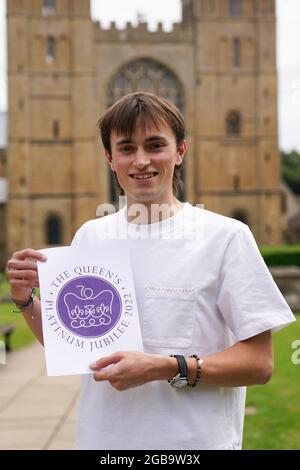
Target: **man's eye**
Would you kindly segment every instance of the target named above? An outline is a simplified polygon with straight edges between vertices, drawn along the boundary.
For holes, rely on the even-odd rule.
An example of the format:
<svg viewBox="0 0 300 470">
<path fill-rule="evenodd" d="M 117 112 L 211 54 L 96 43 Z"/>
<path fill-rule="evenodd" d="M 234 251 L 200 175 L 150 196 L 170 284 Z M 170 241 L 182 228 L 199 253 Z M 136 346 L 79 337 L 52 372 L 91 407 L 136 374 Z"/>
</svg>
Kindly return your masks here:
<svg viewBox="0 0 300 470">
<path fill-rule="evenodd" d="M 156 143 L 151 144 L 149 148 L 153 150 L 158 150 L 164 147 L 164 144 L 158 142 Z"/>
<path fill-rule="evenodd" d="M 123 147 L 119 149 L 121 151 L 119 152 L 126 153 L 127 153 L 131 151 L 132 150 L 131 147 L 126 147 L 128 146 L 124 147 Z"/>
</svg>

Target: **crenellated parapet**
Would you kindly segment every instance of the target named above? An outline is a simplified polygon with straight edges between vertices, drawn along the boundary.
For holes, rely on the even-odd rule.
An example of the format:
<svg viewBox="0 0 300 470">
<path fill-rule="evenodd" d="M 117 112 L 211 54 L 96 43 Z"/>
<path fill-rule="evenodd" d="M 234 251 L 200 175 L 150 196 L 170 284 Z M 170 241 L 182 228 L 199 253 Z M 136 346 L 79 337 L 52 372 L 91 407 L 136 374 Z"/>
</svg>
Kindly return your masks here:
<svg viewBox="0 0 300 470">
<path fill-rule="evenodd" d="M 151 43 L 181 42 L 179 43 L 192 42 L 193 32 L 191 27 L 184 27 L 182 23 L 174 23 L 171 31 L 163 31 L 163 22 L 159 22 L 155 31 L 150 31 L 146 22 L 140 22 L 136 27 L 127 21 L 125 28 L 121 29 L 117 27 L 116 22 L 111 22 L 111 25 L 109 29 L 103 29 L 101 23 L 97 22 L 94 22 L 94 37 L 96 42 L 119 42 L 134 42 L 139 43 L 144 42 Z"/>
</svg>

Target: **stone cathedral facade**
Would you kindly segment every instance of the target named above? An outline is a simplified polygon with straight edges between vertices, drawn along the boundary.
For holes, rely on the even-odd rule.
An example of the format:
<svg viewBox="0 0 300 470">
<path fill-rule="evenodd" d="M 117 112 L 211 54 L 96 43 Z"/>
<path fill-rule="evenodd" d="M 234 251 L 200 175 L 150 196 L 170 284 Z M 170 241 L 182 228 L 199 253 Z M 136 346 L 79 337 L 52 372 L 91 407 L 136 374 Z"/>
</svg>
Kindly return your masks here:
<svg viewBox="0 0 300 470">
<path fill-rule="evenodd" d="M 156 32 L 149 32 L 145 23 L 118 30 L 113 22 L 107 31 L 90 18 L 90 0 L 7 0 L 8 45 L 9 125 L 6 172 L 9 190 L 6 208 L 6 253 L 26 247 L 37 248 L 60 244 L 69 244 L 76 229 L 87 220 L 96 217 L 97 206 L 104 202 L 114 202 L 115 193 L 98 134 L 96 122 L 107 106 L 126 93 L 140 90 L 151 91 L 170 99 L 181 109 L 187 124 L 188 151 L 184 167 L 185 189 L 184 199 L 202 204 L 208 209 L 247 222 L 259 243 L 276 244 L 281 242 L 280 162 L 278 148 L 275 0 L 182 0 L 182 22 L 174 25 L 172 32 L 165 32 L 160 23 Z"/>
</svg>

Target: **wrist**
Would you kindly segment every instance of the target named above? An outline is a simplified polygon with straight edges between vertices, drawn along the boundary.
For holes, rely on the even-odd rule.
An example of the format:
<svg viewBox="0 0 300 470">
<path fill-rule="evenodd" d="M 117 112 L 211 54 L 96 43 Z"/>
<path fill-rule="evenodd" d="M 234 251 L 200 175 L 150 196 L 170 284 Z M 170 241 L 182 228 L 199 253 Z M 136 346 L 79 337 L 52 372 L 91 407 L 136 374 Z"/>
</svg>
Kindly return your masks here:
<svg viewBox="0 0 300 470">
<path fill-rule="evenodd" d="M 27 296 L 22 299 L 21 298 L 19 299 L 18 297 L 14 297 L 12 294 L 10 297 L 11 301 L 16 305 L 25 305 L 28 301 L 30 297 L 31 294 L 29 292 L 28 296 Z"/>
<path fill-rule="evenodd" d="M 197 375 L 197 361 L 194 359 L 196 358 L 188 357 L 186 360 L 188 368 L 188 380 L 189 384 L 193 384 L 195 382 Z"/>
<path fill-rule="evenodd" d="M 14 294 L 14 293 L 11 289 L 10 294 L 10 300 L 16 304 L 23 304 L 27 303 L 32 293 L 32 289 L 30 288 L 28 288 L 28 290 L 27 294 L 22 293 L 21 296 L 18 292 L 18 294 Z"/>
<path fill-rule="evenodd" d="M 179 372 L 175 375 L 168 381 L 171 386 L 175 388 L 180 388 L 189 387 L 194 388 L 199 382 L 201 374 L 203 360 L 196 354 L 191 355 L 187 358 L 182 355 L 175 355 L 177 354 L 169 356 L 176 358 L 178 364 L 178 368 Z"/>
<path fill-rule="evenodd" d="M 178 373 L 178 364 L 176 358 L 171 357 L 167 356 L 158 355 L 157 357 L 156 370 L 157 380 L 168 380 Z"/>
<path fill-rule="evenodd" d="M 28 308 L 30 308 L 31 316 L 32 320 L 34 320 L 34 316 L 33 307 L 35 297 L 36 289 L 34 288 L 32 288 L 29 296 L 25 302 L 22 302 L 16 299 L 12 298 L 11 299 L 15 304 L 18 309 L 19 310 L 15 311 L 13 310 L 14 313 L 25 312 L 26 312 Z"/>
<path fill-rule="evenodd" d="M 17 299 L 13 296 L 11 296 L 11 299 L 17 306 L 25 308 L 29 306 L 32 303 L 35 296 L 36 290 L 35 288 L 31 288 L 29 292 L 27 297 L 25 300 L 21 300 Z"/>
</svg>

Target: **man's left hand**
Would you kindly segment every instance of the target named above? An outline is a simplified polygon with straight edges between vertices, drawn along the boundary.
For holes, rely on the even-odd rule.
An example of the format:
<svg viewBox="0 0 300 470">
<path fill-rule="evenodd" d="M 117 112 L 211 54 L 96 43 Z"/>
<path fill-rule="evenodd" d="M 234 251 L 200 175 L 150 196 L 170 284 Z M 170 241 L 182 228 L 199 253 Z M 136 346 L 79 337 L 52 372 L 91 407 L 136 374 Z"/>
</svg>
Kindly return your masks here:
<svg viewBox="0 0 300 470">
<path fill-rule="evenodd" d="M 149 354 L 141 352 L 129 351 L 124 352 L 118 352 L 106 357 L 100 359 L 90 365 L 91 370 L 95 371 L 94 376 L 95 381 L 109 381 L 112 386 L 117 390 L 122 391 L 156 380 L 166 380 L 176 374 L 177 361 L 172 358 L 154 354 Z"/>
</svg>

